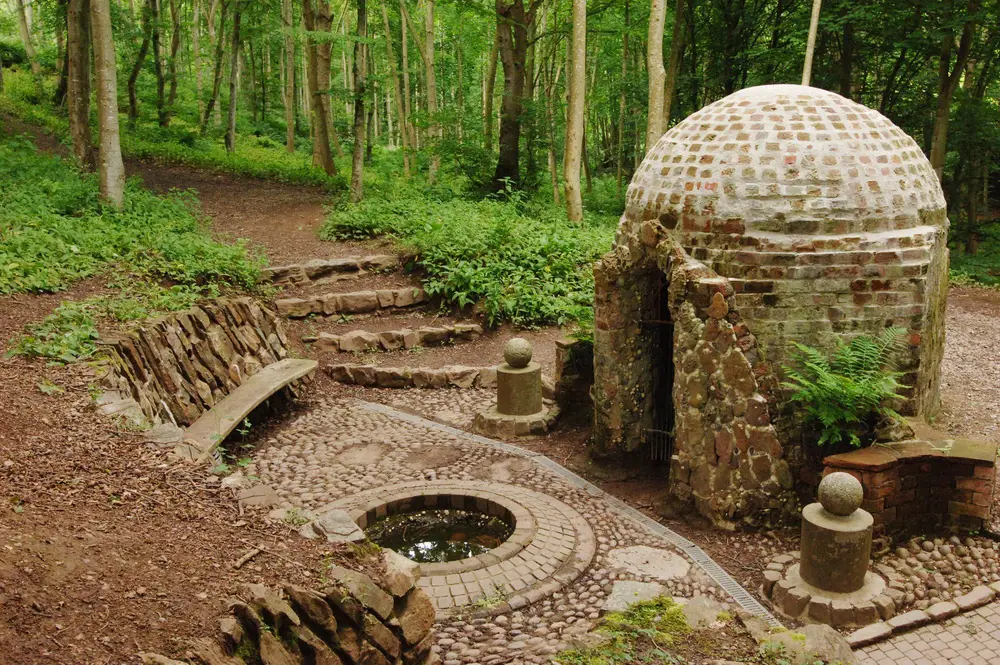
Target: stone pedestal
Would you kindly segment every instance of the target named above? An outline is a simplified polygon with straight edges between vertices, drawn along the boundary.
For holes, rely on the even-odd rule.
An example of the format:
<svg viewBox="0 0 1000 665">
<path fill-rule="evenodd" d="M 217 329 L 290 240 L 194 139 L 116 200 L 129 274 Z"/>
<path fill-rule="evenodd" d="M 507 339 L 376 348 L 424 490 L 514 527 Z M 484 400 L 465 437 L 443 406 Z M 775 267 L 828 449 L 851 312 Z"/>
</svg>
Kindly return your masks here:
<svg viewBox="0 0 1000 665">
<path fill-rule="evenodd" d="M 541 368 L 537 362 L 530 362 L 526 367 L 520 368 L 512 367 L 506 363 L 500 365 L 497 369 L 497 410 L 500 414 L 522 416 L 531 415 L 541 412 L 543 408 L 542 397 Z"/>
<path fill-rule="evenodd" d="M 846 516 L 835 515 L 827 511 L 819 502 L 808 505 L 802 512 L 800 575 L 804 581 L 818 588 L 839 593 L 849 593 L 861 589 L 865 582 L 865 576 L 868 571 L 872 544 L 873 516 L 866 511 L 859 509 Z"/>
</svg>

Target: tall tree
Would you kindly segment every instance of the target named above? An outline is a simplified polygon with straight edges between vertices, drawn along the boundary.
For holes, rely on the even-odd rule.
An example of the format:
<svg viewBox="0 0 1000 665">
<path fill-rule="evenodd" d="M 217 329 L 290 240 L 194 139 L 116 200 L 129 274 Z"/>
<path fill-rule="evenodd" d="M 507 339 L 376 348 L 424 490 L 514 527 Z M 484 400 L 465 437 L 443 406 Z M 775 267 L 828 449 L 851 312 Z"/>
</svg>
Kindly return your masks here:
<svg viewBox="0 0 1000 665">
<path fill-rule="evenodd" d="M 681 61 L 681 55 L 685 46 L 686 26 L 686 6 L 690 0 L 676 0 L 676 4 L 669 59 L 665 73 L 663 104 L 663 122 L 662 129 L 664 133 L 669 128 L 676 87 Z"/>
<path fill-rule="evenodd" d="M 388 13 L 385 0 L 380 3 L 385 35 L 387 55 L 389 66 L 392 94 L 399 126 L 401 143 L 403 154 L 404 177 L 410 179 L 410 150 L 409 133 L 407 128 L 408 122 L 403 105 L 402 95 L 395 54 L 393 47 L 392 32 L 390 26 Z"/>
<path fill-rule="evenodd" d="M 167 123 L 169 124 L 176 98 L 178 86 L 177 73 L 177 60 L 181 39 L 181 19 L 178 4 L 178 0 L 169 0 L 169 7 L 171 18 L 171 39 L 168 63 L 169 92 L 167 102 Z"/>
<path fill-rule="evenodd" d="M 581 156 L 584 142 L 584 112 L 586 89 L 586 29 L 587 13 L 586 0 L 572 0 L 572 55 L 569 72 L 569 85 L 564 166 L 565 196 L 569 221 L 579 222 L 583 220 L 582 197 L 580 182 Z"/>
<path fill-rule="evenodd" d="M 122 207 L 124 195 L 125 172 L 120 143 L 116 62 L 109 0 L 90 0 L 91 30 L 93 42 L 95 75 L 97 87 L 96 96 L 100 146 L 98 171 L 100 196 L 105 203 L 116 208 Z"/>
<path fill-rule="evenodd" d="M 350 200 L 355 203 L 361 201 L 363 197 L 363 180 L 364 144 L 366 125 L 365 107 L 366 81 L 366 65 L 367 17 L 365 0 L 357 0 L 357 39 L 354 45 L 354 62 L 353 66 L 354 88 L 354 140 L 350 189 Z"/>
<path fill-rule="evenodd" d="M 331 133 L 330 120 L 330 63 L 332 47 L 328 39 L 319 40 L 317 35 L 329 33 L 332 21 L 329 0 L 319 0 L 314 7 L 313 0 L 303 0 L 303 20 L 308 33 L 306 41 L 307 71 L 313 135 L 313 165 L 320 166 L 328 175 L 335 175 L 337 171 L 330 148 Z"/>
<path fill-rule="evenodd" d="M 141 12 L 141 21 L 143 32 L 143 38 L 130 74 L 127 84 L 129 103 L 129 127 L 134 130 L 138 117 L 138 107 L 137 82 L 149 50 L 152 30 L 150 10 L 148 3 L 143 5 Z"/>
<path fill-rule="evenodd" d="M 157 92 L 156 101 L 158 121 L 159 126 L 166 128 L 169 124 L 168 112 L 166 106 L 166 81 L 163 69 L 161 37 L 161 9 L 160 0 L 148 0 L 150 12 L 153 59 Z"/>
<path fill-rule="evenodd" d="M 499 137 L 499 154 L 491 188 L 498 192 L 503 191 L 509 183 L 515 187 L 521 186 L 520 169 L 520 148 L 521 118 L 523 111 L 523 96 L 525 84 L 525 68 L 528 26 L 534 21 L 541 0 L 534 0 L 526 7 L 523 0 L 494 0 L 498 24 L 498 51 L 504 73 L 504 89 Z"/>
<path fill-rule="evenodd" d="M 23 46 L 25 50 L 25 54 L 30 64 L 33 75 L 37 77 L 41 75 L 41 64 L 36 56 L 36 52 L 34 46 L 28 21 L 28 16 L 25 4 L 25 0 L 15 0 L 19 30 Z"/>
<path fill-rule="evenodd" d="M 493 44 L 488 60 L 484 82 L 483 104 L 484 130 L 484 144 L 487 151 L 493 151 L 493 134 L 495 123 L 493 106 L 497 69 L 499 46 L 499 29 L 494 36 Z"/>
<path fill-rule="evenodd" d="M 205 132 L 210 118 L 217 107 L 217 103 L 221 87 L 225 50 L 224 35 L 225 21 L 229 0 L 222 0 L 218 3 L 214 3 L 217 8 L 218 28 L 213 28 L 210 32 L 210 40 L 214 42 L 215 51 L 213 75 L 212 90 L 199 126 L 201 134 Z M 213 17 L 209 15 L 210 25 Z"/>
<path fill-rule="evenodd" d="M 194 69 L 196 88 L 196 100 L 199 120 L 204 109 L 203 95 L 203 73 L 201 47 L 201 24 L 202 0 L 192 0 L 192 19 L 191 28 L 192 50 L 192 65 Z"/>
<path fill-rule="evenodd" d="M 232 42 L 230 64 L 230 77 L 227 130 L 225 144 L 227 152 L 231 154 L 236 150 L 236 128 L 241 47 L 242 47 L 241 34 L 242 0 L 236 0 L 234 7 L 233 14 Z"/>
<path fill-rule="evenodd" d="M 664 95 L 666 76 L 663 60 L 663 53 L 662 48 L 665 19 L 666 0 L 651 0 L 647 44 L 648 100 L 646 140 L 646 153 L 650 151 L 664 132 Z"/>
<path fill-rule="evenodd" d="M 66 55 L 68 70 L 67 96 L 70 133 L 75 158 L 82 169 L 91 170 L 95 165 L 95 159 L 90 128 L 91 72 L 91 57 L 90 0 L 69 0 L 67 11 L 67 51 Z"/>
<path fill-rule="evenodd" d="M 938 92 L 929 159 L 932 167 L 940 180 L 942 179 L 947 151 L 947 136 L 951 107 L 951 103 L 969 59 L 976 30 L 976 20 L 979 9 L 978 1 L 974 0 L 967 3 L 967 12 L 953 65 L 952 54 L 955 49 L 955 36 L 954 29 L 946 30 L 941 42 L 941 47 L 938 62 Z M 950 11 L 948 18 L 955 20 Z"/>
<path fill-rule="evenodd" d="M 434 0 L 425 0 L 425 36 L 424 41 L 425 53 L 424 57 L 426 88 L 427 110 L 430 121 L 430 136 L 438 141 L 442 138 L 440 122 L 437 117 L 438 109 L 434 43 L 435 39 Z M 431 145 L 432 153 L 428 176 L 431 183 L 435 180 L 440 164 L 440 156 L 437 145 Z"/>
<path fill-rule="evenodd" d="M 286 128 L 286 150 L 290 153 L 295 152 L 295 49 L 294 22 L 292 0 L 282 0 L 282 23 L 284 34 L 284 60 L 285 82 L 283 93 L 283 98 Z"/>
</svg>

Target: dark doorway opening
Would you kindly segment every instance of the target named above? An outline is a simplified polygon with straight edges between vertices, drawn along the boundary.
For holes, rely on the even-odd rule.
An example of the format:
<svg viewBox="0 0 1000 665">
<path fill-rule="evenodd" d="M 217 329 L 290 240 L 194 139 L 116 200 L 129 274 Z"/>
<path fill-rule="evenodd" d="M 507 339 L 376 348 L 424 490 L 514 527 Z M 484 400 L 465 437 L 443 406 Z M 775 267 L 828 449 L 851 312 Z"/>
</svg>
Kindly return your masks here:
<svg viewBox="0 0 1000 665">
<path fill-rule="evenodd" d="M 658 291 L 655 297 L 652 316 L 646 321 L 646 327 L 652 338 L 652 362 L 653 373 L 652 380 L 653 410 L 651 427 L 644 431 L 644 441 L 649 460 L 658 464 L 669 464 L 673 452 L 675 416 L 673 398 L 674 376 L 674 324 L 671 318 L 668 303 L 668 283 L 665 275 L 662 275 L 658 283 Z"/>
</svg>

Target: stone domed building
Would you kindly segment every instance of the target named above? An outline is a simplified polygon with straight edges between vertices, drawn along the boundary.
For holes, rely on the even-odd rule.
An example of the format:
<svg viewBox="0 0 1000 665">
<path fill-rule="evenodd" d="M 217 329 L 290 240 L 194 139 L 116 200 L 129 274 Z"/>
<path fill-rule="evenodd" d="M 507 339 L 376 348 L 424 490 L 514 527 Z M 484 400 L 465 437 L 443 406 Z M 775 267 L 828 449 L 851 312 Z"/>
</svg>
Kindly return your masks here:
<svg viewBox="0 0 1000 665">
<path fill-rule="evenodd" d="M 914 140 L 880 114 L 829 91 L 794 85 L 769 85 L 742 90 L 704 108 L 673 127 L 653 147 L 632 180 L 614 247 L 595 267 L 596 290 L 594 450 L 601 455 L 646 448 L 670 461 L 671 492 L 720 524 L 775 520 L 798 509 L 795 488 L 803 462 L 801 426 L 782 396 L 779 373 L 792 340 L 829 350 L 839 337 L 875 333 L 890 325 L 909 330 L 909 349 L 899 361 L 909 388 L 905 413 L 931 416 L 938 408 L 947 278 L 947 220 L 944 196 L 933 169 Z"/>
</svg>

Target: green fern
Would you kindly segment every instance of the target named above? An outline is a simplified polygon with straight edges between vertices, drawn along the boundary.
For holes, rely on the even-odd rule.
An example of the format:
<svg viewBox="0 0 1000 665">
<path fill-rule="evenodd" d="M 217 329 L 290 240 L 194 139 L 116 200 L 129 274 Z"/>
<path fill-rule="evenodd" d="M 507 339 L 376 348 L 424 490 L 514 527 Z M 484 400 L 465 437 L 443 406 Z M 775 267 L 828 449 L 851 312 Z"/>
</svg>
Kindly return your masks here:
<svg viewBox="0 0 1000 665">
<path fill-rule="evenodd" d="M 884 420 L 902 418 L 886 403 L 902 397 L 898 391 L 907 387 L 898 381 L 902 375 L 893 363 L 893 356 L 905 346 L 905 328 L 893 327 L 885 330 L 876 337 L 859 336 L 848 343 L 841 341 L 829 357 L 820 350 L 795 342 L 790 364 L 783 367 L 786 378 L 782 385 L 791 392 L 790 399 L 804 406 L 808 421 L 821 427 L 819 446 L 840 444 L 846 440 L 856 448 L 873 441 L 875 428 Z"/>
</svg>

